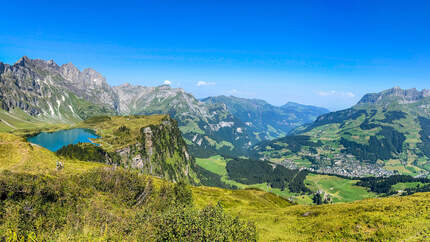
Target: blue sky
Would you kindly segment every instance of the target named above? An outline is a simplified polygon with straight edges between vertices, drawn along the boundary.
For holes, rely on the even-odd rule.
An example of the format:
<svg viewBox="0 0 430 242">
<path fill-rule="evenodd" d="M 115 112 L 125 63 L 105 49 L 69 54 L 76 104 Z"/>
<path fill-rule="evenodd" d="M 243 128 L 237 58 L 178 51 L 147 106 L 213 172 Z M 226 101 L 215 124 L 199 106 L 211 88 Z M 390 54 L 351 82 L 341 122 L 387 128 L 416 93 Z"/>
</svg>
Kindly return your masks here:
<svg viewBox="0 0 430 242">
<path fill-rule="evenodd" d="M 60 65 L 71 61 L 80 68 L 91 67 L 105 75 L 109 83 L 115 85 L 126 82 L 144 85 L 159 85 L 168 79 L 173 87 L 181 87 L 199 97 L 222 94 L 264 99 L 275 105 L 281 105 L 289 101 L 324 106 L 334 110 L 352 106 L 364 93 L 380 91 L 397 85 L 403 88 L 430 88 L 430 1 L 270 1 L 168 1 L 124 1 L 100 1 L 8 1 L 2 3 L 0 38 L 0 62 L 13 63 L 24 55 L 34 58 L 53 59 Z"/>
</svg>

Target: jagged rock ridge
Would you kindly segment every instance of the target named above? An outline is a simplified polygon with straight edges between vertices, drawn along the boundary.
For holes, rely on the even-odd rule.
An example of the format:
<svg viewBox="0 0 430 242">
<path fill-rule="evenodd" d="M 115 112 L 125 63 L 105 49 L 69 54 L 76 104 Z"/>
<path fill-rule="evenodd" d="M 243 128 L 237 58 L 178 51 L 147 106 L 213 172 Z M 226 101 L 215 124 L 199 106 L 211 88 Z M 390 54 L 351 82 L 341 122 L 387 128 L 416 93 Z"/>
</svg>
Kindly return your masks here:
<svg viewBox="0 0 430 242">
<path fill-rule="evenodd" d="M 98 97 L 104 96 L 104 90 L 100 91 L 96 85 L 81 89 L 75 87 L 72 83 L 75 79 L 68 79 L 64 73 L 69 73 L 65 70 L 71 70 L 64 66 L 60 67 L 54 61 L 34 60 L 24 57 L 13 65 L 0 63 L 0 96 L 1 108 L 7 111 L 18 108 L 23 110 L 32 116 L 42 119 L 62 121 L 75 121 L 84 119 L 93 114 L 112 113 L 114 105 L 107 104 L 103 104 L 95 99 L 102 100 Z M 92 71 L 88 70 L 84 74 L 92 77 L 97 75 Z M 88 93 L 92 91 L 93 95 L 85 95 L 81 92 L 85 89 Z M 100 83 L 102 88 L 106 83 L 103 78 Z"/>
</svg>

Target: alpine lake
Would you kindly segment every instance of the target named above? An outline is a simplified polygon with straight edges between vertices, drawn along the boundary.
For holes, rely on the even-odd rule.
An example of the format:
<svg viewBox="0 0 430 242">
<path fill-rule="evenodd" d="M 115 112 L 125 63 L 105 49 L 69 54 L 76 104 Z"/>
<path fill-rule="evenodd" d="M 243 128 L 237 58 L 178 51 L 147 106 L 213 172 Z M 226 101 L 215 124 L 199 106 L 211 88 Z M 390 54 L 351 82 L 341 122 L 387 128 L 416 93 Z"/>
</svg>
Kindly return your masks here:
<svg viewBox="0 0 430 242">
<path fill-rule="evenodd" d="M 62 130 L 54 132 L 42 132 L 34 136 L 27 138 L 28 142 L 39 145 L 50 150 L 50 151 L 55 152 L 65 146 L 70 144 L 85 143 L 95 143 L 90 140 L 93 139 L 100 138 L 95 133 L 95 132 L 89 129 L 79 128 L 73 128 L 75 129 Z"/>
</svg>

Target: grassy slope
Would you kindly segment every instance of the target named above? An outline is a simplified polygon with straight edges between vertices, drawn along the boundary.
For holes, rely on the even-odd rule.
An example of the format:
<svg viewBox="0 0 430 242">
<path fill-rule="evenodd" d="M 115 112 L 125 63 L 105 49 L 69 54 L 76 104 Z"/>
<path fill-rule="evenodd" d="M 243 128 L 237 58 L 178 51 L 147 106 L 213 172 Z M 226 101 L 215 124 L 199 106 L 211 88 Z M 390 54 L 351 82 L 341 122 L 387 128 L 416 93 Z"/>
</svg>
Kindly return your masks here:
<svg viewBox="0 0 430 242">
<path fill-rule="evenodd" d="M 57 173 L 56 168 L 56 162 L 60 160 L 64 164 L 64 168 L 60 173 L 72 174 L 82 172 L 92 168 L 105 166 L 104 164 L 98 163 L 91 163 L 82 161 L 60 158 L 53 153 L 46 149 L 36 145 L 33 145 L 25 141 L 25 139 L 11 134 L 0 133 L 0 171 L 5 170 L 10 170 L 16 172 L 23 172 L 33 174 L 53 174 Z"/>
<path fill-rule="evenodd" d="M 23 111 L 19 109 L 15 109 L 8 112 L 0 109 L 0 132 L 21 132 L 28 129 L 34 130 L 39 129 L 45 129 L 50 127 L 59 126 L 59 125 L 63 126 L 67 125 L 67 123 L 59 124 L 58 121 L 55 123 L 49 120 L 43 119 L 38 119 L 29 115 Z"/>
<path fill-rule="evenodd" d="M 101 138 L 97 139 L 95 142 L 101 145 L 105 150 L 110 151 L 114 151 L 118 149 L 122 148 L 130 144 L 136 143 L 136 141 L 140 133 L 140 129 L 147 126 L 160 124 L 162 120 L 167 115 L 152 115 L 148 116 L 113 116 L 108 120 L 103 121 L 99 122 L 91 122 L 91 120 L 85 121 L 77 125 L 79 127 L 88 128 L 94 130 Z M 120 140 L 114 133 L 119 127 L 124 125 L 130 130 L 129 135 L 123 136 L 122 135 Z"/>
<path fill-rule="evenodd" d="M 374 193 L 367 191 L 367 189 L 363 187 L 355 186 L 357 180 L 349 180 L 334 176 L 323 175 L 309 174 L 305 180 L 305 184 L 313 191 L 321 190 L 329 194 L 333 198 L 333 202 L 349 202 L 366 199 L 366 198 L 377 197 Z"/>
<path fill-rule="evenodd" d="M 364 200 L 359 202 L 317 206 L 299 205 L 294 205 L 276 195 L 257 190 L 229 190 L 207 187 L 193 187 L 193 193 L 195 205 L 200 207 L 220 201 L 229 213 L 254 221 L 258 229 L 260 241 L 271 241 L 282 240 L 286 241 L 345 240 L 363 240 L 367 239 L 382 240 L 425 240 L 429 238 L 424 236 L 430 232 L 430 219 L 428 211 L 430 204 L 430 193 L 425 193 L 404 197 L 396 197 Z M 48 174 L 52 176 L 60 175 L 55 168 L 55 162 L 59 157 L 45 149 L 31 145 L 21 138 L 10 134 L 0 134 L 0 170 L 11 170 L 17 172 L 26 172 L 34 174 Z M 110 217 L 119 223 L 122 216 L 134 216 L 134 209 L 120 207 L 123 205 L 110 203 L 111 194 L 100 193 L 93 196 L 88 201 L 88 206 L 111 210 Z M 65 167 L 61 174 L 75 174 L 105 165 L 97 163 L 64 160 Z M 91 238 L 91 230 L 98 228 L 91 225 L 96 222 L 91 220 L 91 213 L 83 217 L 89 225 L 82 231 L 86 231 L 87 235 L 68 234 L 76 239 L 96 239 L 97 236 Z M 113 235 L 118 231 L 107 229 L 108 238 L 119 239 Z M 157 179 L 155 183 L 163 183 Z M 67 240 L 66 236 L 61 238 Z"/>
<path fill-rule="evenodd" d="M 393 191 L 400 191 L 404 190 L 408 188 L 413 188 L 423 186 L 424 184 L 420 182 L 408 182 L 404 183 L 398 183 L 392 186 L 391 189 Z"/>
<path fill-rule="evenodd" d="M 227 163 L 222 156 L 218 155 L 214 156 L 213 156 L 206 158 L 196 158 L 196 162 L 200 167 L 205 168 L 205 169 L 221 176 L 227 175 L 226 174 L 226 163 Z"/>
<path fill-rule="evenodd" d="M 428 211 L 430 204 L 430 193 L 419 193 L 411 196 L 367 199 L 359 202 L 317 206 L 301 205 L 290 205 L 286 202 L 261 191 L 231 191 L 218 188 L 200 187 L 193 189 L 196 205 L 201 206 L 219 201 L 223 204 L 228 212 L 255 221 L 259 234 L 259 240 L 264 241 L 324 241 L 383 240 L 399 241 L 397 240 L 418 241 L 428 240 L 430 231 L 430 218 Z"/>
</svg>

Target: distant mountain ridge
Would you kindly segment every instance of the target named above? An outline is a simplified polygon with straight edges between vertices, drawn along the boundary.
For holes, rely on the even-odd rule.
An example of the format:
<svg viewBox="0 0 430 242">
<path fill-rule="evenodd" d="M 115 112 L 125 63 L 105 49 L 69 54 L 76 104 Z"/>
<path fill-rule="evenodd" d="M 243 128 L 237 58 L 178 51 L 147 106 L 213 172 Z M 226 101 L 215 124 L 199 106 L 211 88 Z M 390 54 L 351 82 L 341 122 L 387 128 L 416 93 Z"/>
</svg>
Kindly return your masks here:
<svg viewBox="0 0 430 242">
<path fill-rule="evenodd" d="M 225 104 L 228 110 L 242 121 L 246 123 L 253 132 L 258 134 L 259 141 L 281 137 L 289 133 L 293 129 L 301 125 L 312 122 L 319 116 L 330 111 L 326 109 L 318 107 L 290 102 L 280 107 L 272 105 L 263 100 L 255 99 L 248 99 L 231 96 L 218 96 L 202 99 L 202 102 L 214 104 Z"/>
<path fill-rule="evenodd" d="M 191 151 L 194 155 L 203 156 L 213 155 L 219 153 L 226 155 L 240 155 L 245 154 L 250 146 L 258 142 L 255 136 L 249 131 L 247 126 L 228 111 L 224 105 L 203 103 L 190 94 L 179 88 L 173 88 L 167 85 L 155 87 L 147 87 L 136 85 L 124 84 L 119 86 L 114 87 L 120 98 L 120 110 L 121 114 L 135 114 L 139 115 L 143 114 L 147 115 L 152 114 L 168 114 L 177 119 L 184 137 L 188 143 Z"/>
<path fill-rule="evenodd" d="M 414 103 L 423 99 L 430 96 L 430 90 L 426 89 L 419 91 L 415 88 L 409 89 L 404 90 L 399 87 L 395 87 L 378 93 L 372 93 L 364 95 L 358 103 L 358 105 L 363 104 L 378 104 L 389 103 L 394 101 L 398 101 L 399 105 L 400 104 Z"/>
</svg>

